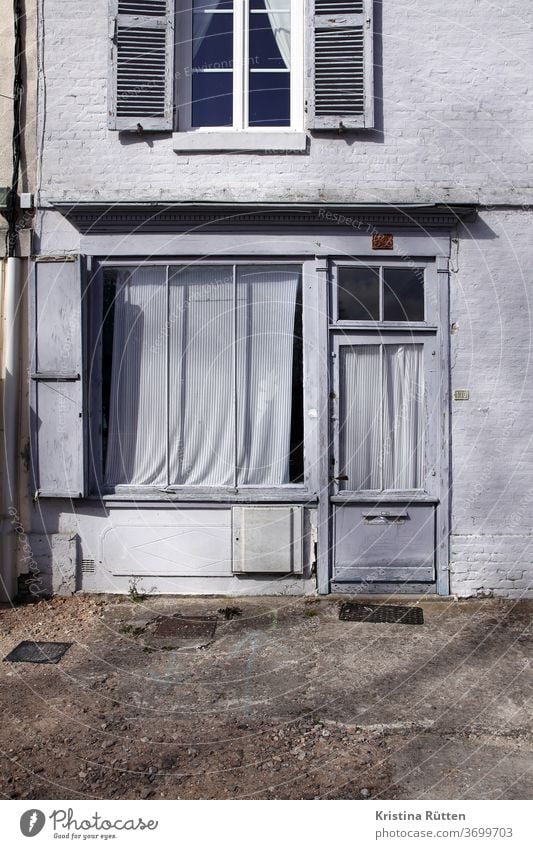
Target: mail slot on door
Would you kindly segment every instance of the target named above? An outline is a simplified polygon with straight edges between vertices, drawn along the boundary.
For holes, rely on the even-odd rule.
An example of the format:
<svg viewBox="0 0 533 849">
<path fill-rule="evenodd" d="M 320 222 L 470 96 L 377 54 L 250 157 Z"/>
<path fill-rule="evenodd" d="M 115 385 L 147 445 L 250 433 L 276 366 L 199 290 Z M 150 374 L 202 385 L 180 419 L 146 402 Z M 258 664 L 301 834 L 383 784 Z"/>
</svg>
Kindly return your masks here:
<svg viewBox="0 0 533 849">
<path fill-rule="evenodd" d="M 435 504 L 410 504 L 400 505 L 390 503 L 377 506 L 359 504 L 351 502 L 335 504 L 334 513 L 335 539 L 335 581 L 432 581 L 434 577 L 435 547 Z"/>
<path fill-rule="evenodd" d="M 371 524 L 386 525 L 389 523 L 403 523 L 409 520 L 409 514 L 406 512 L 393 512 L 383 511 L 381 512 L 371 512 L 363 513 L 363 517 L 366 524 Z"/>
</svg>

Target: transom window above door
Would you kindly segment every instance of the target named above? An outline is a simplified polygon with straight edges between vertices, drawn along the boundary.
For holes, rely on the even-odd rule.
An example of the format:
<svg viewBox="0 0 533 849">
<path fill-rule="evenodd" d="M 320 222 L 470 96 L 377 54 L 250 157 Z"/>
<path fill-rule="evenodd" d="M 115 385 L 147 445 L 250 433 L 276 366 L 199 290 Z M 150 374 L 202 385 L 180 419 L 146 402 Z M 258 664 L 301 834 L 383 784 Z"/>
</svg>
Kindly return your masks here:
<svg viewBox="0 0 533 849">
<path fill-rule="evenodd" d="M 332 297 L 332 315 L 334 323 L 349 324 L 359 323 L 372 324 L 376 323 L 399 325 L 428 323 L 428 319 L 434 319 L 434 294 L 428 287 L 428 268 L 422 265 L 405 264 L 400 266 L 395 264 L 366 264 L 362 263 L 339 264 L 334 267 Z"/>
<path fill-rule="evenodd" d="M 178 66 L 177 75 L 179 129 L 223 128 L 236 130 L 273 129 L 301 129 L 303 124 L 303 74 L 302 65 L 303 43 L 303 2 L 296 0 L 192 0 L 178 8 L 176 17 Z"/>
</svg>

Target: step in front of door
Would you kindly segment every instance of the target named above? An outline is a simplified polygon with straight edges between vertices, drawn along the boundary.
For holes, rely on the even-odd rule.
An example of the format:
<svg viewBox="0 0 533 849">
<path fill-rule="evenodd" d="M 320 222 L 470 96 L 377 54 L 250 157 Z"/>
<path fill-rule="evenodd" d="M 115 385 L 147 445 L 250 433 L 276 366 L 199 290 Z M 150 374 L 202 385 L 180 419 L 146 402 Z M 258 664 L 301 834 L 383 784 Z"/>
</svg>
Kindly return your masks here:
<svg viewBox="0 0 533 849">
<path fill-rule="evenodd" d="M 392 503 L 368 504 L 347 503 L 334 505 L 334 529 L 335 539 L 334 582 L 431 582 L 435 580 L 435 504 Z"/>
</svg>

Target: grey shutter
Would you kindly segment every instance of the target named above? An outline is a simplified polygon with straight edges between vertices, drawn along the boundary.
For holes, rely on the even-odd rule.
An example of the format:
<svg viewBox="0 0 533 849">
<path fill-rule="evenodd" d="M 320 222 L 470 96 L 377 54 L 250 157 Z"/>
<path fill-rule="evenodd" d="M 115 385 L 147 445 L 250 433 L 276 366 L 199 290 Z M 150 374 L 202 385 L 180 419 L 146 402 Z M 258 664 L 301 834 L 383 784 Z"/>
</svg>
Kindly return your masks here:
<svg viewBox="0 0 533 849">
<path fill-rule="evenodd" d="M 373 0 L 314 0 L 314 17 L 312 31 L 313 70 L 311 88 L 308 99 L 308 126 L 313 129 L 365 128 L 373 125 Z"/>
<path fill-rule="evenodd" d="M 173 128 L 174 9 L 174 0 L 111 0 L 110 19 L 110 51 L 109 120 L 108 125 L 111 129 L 137 131 L 141 126 L 143 130 L 169 130 Z"/>
<path fill-rule="evenodd" d="M 82 285 L 80 260 L 55 262 L 34 262 L 30 303 L 31 403 L 32 469 L 36 493 L 40 496 L 61 497 L 81 497 L 84 493 L 84 480 L 82 348 Z"/>
</svg>

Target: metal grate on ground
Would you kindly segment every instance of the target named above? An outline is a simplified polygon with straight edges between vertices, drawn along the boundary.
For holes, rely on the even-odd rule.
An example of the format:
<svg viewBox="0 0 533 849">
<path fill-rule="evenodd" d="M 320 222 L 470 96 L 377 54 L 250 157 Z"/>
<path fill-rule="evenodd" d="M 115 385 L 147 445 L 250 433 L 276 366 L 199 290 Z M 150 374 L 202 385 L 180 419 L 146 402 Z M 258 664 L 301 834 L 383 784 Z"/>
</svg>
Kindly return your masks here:
<svg viewBox="0 0 533 849">
<path fill-rule="evenodd" d="M 72 644 L 63 642 L 46 642 L 22 641 L 4 658 L 4 662 L 48 664 L 51 663 L 58 663 Z"/>
<path fill-rule="evenodd" d="M 414 625 L 424 625 L 423 611 L 422 607 L 394 605 L 372 604 L 367 604 L 351 602 L 343 602 L 340 606 L 339 619 L 345 621 L 365 622 L 374 623 L 394 623 Z"/>
</svg>

